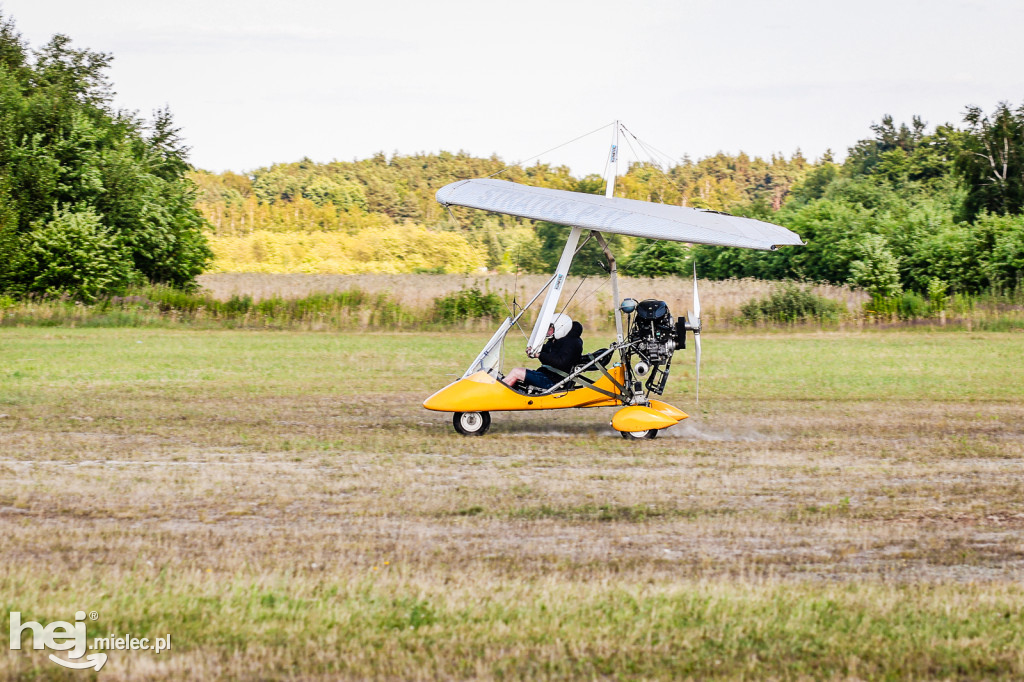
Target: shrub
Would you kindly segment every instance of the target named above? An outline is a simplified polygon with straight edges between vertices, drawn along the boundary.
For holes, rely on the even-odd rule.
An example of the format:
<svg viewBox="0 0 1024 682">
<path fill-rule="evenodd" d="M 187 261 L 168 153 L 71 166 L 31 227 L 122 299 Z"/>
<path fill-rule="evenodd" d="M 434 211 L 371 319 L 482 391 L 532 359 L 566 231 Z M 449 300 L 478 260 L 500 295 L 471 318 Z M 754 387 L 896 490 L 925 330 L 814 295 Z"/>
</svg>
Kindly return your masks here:
<svg viewBox="0 0 1024 682">
<path fill-rule="evenodd" d="M 908 319 L 915 319 L 928 317 L 931 312 L 929 301 L 918 292 L 908 291 L 897 297 L 898 305 L 898 311 L 901 318 Z"/>
<path fill-rule="evenodd" d="M 806 321 L 811 319 L 821 322 L 838 320 L 845 307 L 841 303 L 815 294 L 806 287 L 802 287 L 794 283 L 786 283 L 771 293 L 768 297 L 748 302 L 741 307 L 741 317 L 743 321 L 756 323 L 764 321 L 793 323 Z"/>
<path fill-rule="evenodd" d="M 908 320 L 927 318 L 945 309 L 947 300 L 936 287 L 928 297 L 913 291 L 906 291 L 899 295 L 891 296 L 874 295 L 870 303 L 865 304 L 866 312 L 878 315 L 895 315 L 901 319 Z M 968 294 L 967 299 L 971 298 Z"/>
<path fill-rule="evenodd" d="M 437 322 L 452 323 L 467 319 L 474 319 L 488 317 L 499 317 L 505 314 L 506 309 L 500 296 L 492 292 L 482 293 L 478 287 L 472 287 L 435 299 L 433 315 Z"/>
<path fill-rule="evenodd" d="M 140 276 L 134 269 L 130 255 L 101 223 L 97 214 L 89 208 L 75 212 L 61 209 L 51 221 L 32 230 L 22 237 L 20 252 L 17 256 L 14 271 L 15 284 L 12 289 L 20 289 L 20 293 L 34 293 L 49 297 L 65 295 L 81 301 L 92 302 L 102 295 L 122 292 L 132 281 Z"/>
<path fill-rule="evenodd" d="M 884 237 L 876 234 L 867 234 L 862 237 L 858 246 L 860 259 L 850 263 L 850 279 L 851 283 L 864 288 L 874 296 L 896 296 L 902 292 L 899 271 L 900 259 L 891 252 Z"/>
</svg>

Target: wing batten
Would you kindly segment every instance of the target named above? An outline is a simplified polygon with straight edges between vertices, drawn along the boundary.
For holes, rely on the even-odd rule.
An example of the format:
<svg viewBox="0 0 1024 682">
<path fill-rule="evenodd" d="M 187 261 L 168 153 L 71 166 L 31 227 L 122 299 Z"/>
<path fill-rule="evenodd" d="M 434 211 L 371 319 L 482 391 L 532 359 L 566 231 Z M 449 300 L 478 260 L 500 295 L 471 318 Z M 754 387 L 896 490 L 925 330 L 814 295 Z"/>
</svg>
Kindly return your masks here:
<svg viewBox="0 0 1024 682">
<path fill-rule="evenodd" d="M 435 196 L 442 205 L 455 205 L 618 234 L 683 242 L 771 250 L 780 245 L 802 245 L 801 237 L 786 228 L 766 222 L 699 209 L 530 186 L 495 179 L 473 179 L 454 182 L 439 189 Z"/>
</svg>

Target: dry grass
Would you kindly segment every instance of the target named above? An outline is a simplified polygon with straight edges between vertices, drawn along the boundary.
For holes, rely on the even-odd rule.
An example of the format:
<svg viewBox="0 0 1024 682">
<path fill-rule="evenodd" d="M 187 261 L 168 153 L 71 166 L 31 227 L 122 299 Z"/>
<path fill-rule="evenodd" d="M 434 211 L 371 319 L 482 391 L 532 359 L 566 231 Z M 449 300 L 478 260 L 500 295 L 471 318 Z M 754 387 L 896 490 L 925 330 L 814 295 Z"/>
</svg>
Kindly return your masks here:
<svg viewBox="0 0 1024 682">
<path fill-rule="evenodd" d="M 1018 679 L 1024 675 L 1024 407 L 1021 334 L 818 334 L 708 337 L 701 409 L 694 411 L 684 365 L 669 399 L 695 415 L 654 441 L 626 443 L 608 428 L 609 410 L 495 415 L 491 433 L 479 439 L 457 437 L 446 414 L 424 412 L 418 404 L 484 340 L 474 336 L 4 329 L 0 381 L 0 592 L 7 607 L 45 622 L 69 618 L 77 607 L 99 611 L 96 632 L 173 633 L 176 647 L 163 654 L 112 652 L 104 678 L 426 678 Z M 12 652 L 1 641 L 0 673 L 10 678 L 60 676 L 40 652 Z"/>
<path fill-rule="evenodd" d="M 220 273 L 200 275 L 199 284 L 216 298 L 226 300 L 233 295 L 251 295 L 257 300 L 278 296 L 284 298 L 302 298 L 313 293 L 343 291 L 357 288 L 372 294 L 385 293 L 392 295 L 400 305 L 414 311 L 429 310 L 436 298 L 470 287 L 497 292 L 510 303 L 514 293 L 520 304 L 525 304 L 550 278 L 546 275 L 441 275 L 419 274 L 385 275 L 325 275 L 238 273 Z M 765 297 L 783 283 L 749 279 L 699 282 L 703 314 L 709 321 L 726 320 L 738 314 L 740 307 L 748 301 Z M 567 311 L 592 328 L 605 328 L 611 304 L 611 287 L 606 276 L 592 276 L 583 281 L 581 277 L 570 277 L 565 287 L 563 301 L 580 287 Z M 669 277 L 651 279 L 620 277 L 620 297 L 657 298 L 666 301 L 674 314 L 681 314 L 692 307 L 692 279 Z M 865 293 L 844 286 L 818 285 L 811 288 L 816 294 L 842 302 L 851 312 L 859 311 L 868 298 Z"/>
</svg>

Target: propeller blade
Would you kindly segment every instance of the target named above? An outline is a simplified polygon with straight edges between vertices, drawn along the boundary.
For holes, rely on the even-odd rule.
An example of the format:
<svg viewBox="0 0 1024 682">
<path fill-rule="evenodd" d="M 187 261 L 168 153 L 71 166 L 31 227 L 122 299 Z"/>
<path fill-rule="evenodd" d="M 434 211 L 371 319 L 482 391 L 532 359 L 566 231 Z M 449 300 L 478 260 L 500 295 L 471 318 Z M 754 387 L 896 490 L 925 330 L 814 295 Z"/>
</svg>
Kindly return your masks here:
<svg viewBox="0 0 1024 682">
<path fill-rule="evenodd" d="M 699 384 L 700 380 L 701 346 L 700 333 L 701 329 L 700 306 L 697 281 L 696 264 L 694 259 L 693 268 L 693 316 L 695 318 L 695 324 L 688 310 L 688 325 L 694 330 L 695 352 L 696 378 L 696 404 L 699 405 Z"/>
<path fill-rule="evenodd" d="M 701 312 L 697 284 L 696 264 L 694 263 L 693 292 L 693 313 L 697 320 L 697 327 L 699 330 Z"/>
<path fill-rule="evenodd" d="M 696 404 L 699 405 L 699 389 L 700 375 L 701 353 L 700 331 L 694 332 L 696 365 Z"/>
</svg>

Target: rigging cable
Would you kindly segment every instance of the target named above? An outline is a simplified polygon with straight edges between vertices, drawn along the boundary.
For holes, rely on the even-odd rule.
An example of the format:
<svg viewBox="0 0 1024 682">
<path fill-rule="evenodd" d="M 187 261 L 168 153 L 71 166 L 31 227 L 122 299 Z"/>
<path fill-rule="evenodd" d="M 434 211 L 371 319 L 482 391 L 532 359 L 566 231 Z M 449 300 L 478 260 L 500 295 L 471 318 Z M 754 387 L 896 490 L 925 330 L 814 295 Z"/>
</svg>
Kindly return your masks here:
<svg viewBox="0 0 1024 682">
<path fill-rule="evenodd" d="M 573 293 L 567 301 L 560 312 L 560 314 L 564 312 L 571 302 L 581 287 L 588 277 L 588 275 L 584 275 L 579 283 Z"/>
<path fill-rule="evenodd" d="M 658 151 L 645 142 L 636 138 L 641 147 L 646 151 L 654 164 L 659 168 L 666 172 L 679 163 L 666 155 Z"/>
<path fill-rule="evenodd" d="M 518 277 L 520 266 L 520 261 L 522 244 L 519 244 L 517 248 L 517 261 L 513 292 L 513 312 L 512 317 L 515 321 L 515 324 L 525 339 L 530 339 L 516 317 L 516 309 L 524 309 L 517 303 L 518 283 Z"/>
<path fill-rule="evenodd" d="M 670 155 L 662 151 L 650 144 L 640 139 L 631 131 L 623 125 L 623 129 L 650 155 L 653 161 L 658 156 L 667 161 L 666 170 L 677 164 L 678 166 L 678 161 Z M 657 162 L 656 165 L 661 165 L 661 162 Z"/>
<path fill-rule="evenodd" d="M 608 278 L 603 280 L 600 284 L 584 297 L 576 306 L 581 306 L 588 301 L 591 297 L 602 289 L 610 282 L 610 275 Z"/>
<path fill-rule="evenodd" d="M 615 122 L 611 122 L 596 129 L 559 145 L 527 159 L 509 165 L 485 177 L 490 178 L 500 174 L 516 166 L 521 166 L 526 163 L 574 142 L 589 136 L 615 124 Z"/>
<path fill-rule="evenodd" d="M 582 243 L 580 243 L 574 252 L 573 257 L 579 254 L 583 248 L 589 241 L 593 236 L 593 231 L 590 231 L 589 233 Z"/>
<path fill-rule="evenodd" d="M 518 290 L 517 286 L 521 259 L 521 251 L 522 245 L 521 243 L 517 245 L 517 255 L 515 276 L 513 292 L 513 309 L 517 308 L 517 296 Z"/>
<path fill-rule="evenodd" d="M 624 138 L 630 150 L 633 154 L 633 156 L 637 159 L 637 163 L 641 163 L 643 162 L 639 154 L 638 154 L 630 141 L 628 136 Z"/>
</svg>

